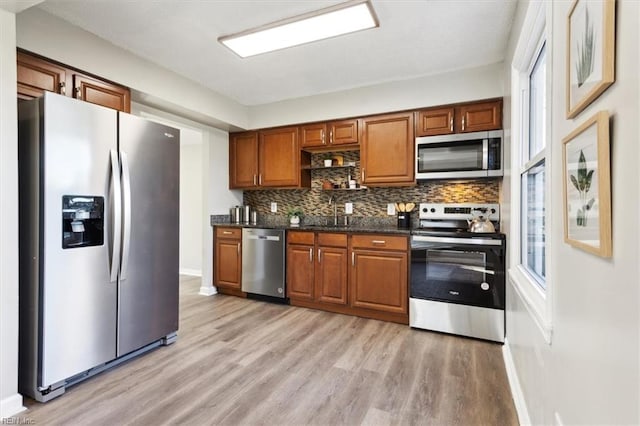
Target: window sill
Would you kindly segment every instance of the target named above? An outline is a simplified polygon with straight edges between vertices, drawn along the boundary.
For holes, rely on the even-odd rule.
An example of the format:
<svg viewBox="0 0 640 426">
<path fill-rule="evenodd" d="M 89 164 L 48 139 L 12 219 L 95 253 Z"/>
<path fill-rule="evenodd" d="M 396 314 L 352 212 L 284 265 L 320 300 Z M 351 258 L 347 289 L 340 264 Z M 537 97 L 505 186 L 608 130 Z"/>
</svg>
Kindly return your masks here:
<svg viewBox="0 0 640 426">
<path fill-rule="evenodd" d="M 552 336 L 552 329 L 550 309 L 547 305 L 547 300 L 543 292 L 533 278 L 519 265 L 509 269 L 508 274 L 509 281 L 522 301 L 541 333 L 545 341 L 550 345 Z"/>
</svg>

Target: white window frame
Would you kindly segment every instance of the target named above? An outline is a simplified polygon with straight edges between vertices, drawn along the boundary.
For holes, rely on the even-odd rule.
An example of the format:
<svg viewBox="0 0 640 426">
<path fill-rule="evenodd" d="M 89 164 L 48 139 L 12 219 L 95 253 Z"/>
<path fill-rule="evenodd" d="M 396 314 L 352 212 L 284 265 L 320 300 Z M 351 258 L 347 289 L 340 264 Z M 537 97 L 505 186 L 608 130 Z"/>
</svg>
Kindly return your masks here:
<svg viewBox="0 0 640 426">
<path fill-rule="evenodd" d="M 513 58 L 511 76 L 512 105 L 511 110 L 512 123 L 511 158 L 512 169 L 511 182 L 511 199 L 512 211 L 510 255 L 508 278 L 536 324 L 546 342 L 550 344 L 552 333 L 553 260 L 549 249 L 552 245 L 551 224 L 551 166 L 552 140 L 551 136 L 552 62 L 551 2 L 541 1 L 530 2 Z M 521 225 L 526 218 L 522 218 L 522 173 L 532 165 L 538 163 L 544 157 L 545 162 L 545 290 L 541 287 L 538 280 L 522 264 L 522 230 Z M 529 77 L 543 44 L 546 44 L 545 52 L 546 70 L 546 130 L 546 142 L 544 150 L 539 153 L 524 164 L 524 158 L 528 158 L 528 143 L 522 143 L 528 140 Z M 522 149 L 527 149 L 525 154 Z"/>
</svg>

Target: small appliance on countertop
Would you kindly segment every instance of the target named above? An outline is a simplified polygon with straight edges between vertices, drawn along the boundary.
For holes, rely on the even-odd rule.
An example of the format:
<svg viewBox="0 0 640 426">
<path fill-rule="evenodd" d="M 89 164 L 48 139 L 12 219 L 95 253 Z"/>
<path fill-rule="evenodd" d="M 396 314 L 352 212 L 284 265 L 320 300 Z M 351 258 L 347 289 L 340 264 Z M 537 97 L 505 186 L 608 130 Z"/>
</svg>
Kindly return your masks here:
<svg viewBox="0 0 640 426">
<path fill-rule="evenodd" d="M 432 330 L 500 342 L 504 342 L 505 326 L 505 262 L 506 244 L 505 235 L 499 232 L 500 209 L 498 204 L 424 204 L 419 205 L 419 227 L 411 231 L 411 269 L 409 311 L 410 327 Z M 474 226 L 475 220 L 489 221 L 491 225 Z M 490 230 L 494 228 L 492 232 L 472 232 Z"/>
</svg>

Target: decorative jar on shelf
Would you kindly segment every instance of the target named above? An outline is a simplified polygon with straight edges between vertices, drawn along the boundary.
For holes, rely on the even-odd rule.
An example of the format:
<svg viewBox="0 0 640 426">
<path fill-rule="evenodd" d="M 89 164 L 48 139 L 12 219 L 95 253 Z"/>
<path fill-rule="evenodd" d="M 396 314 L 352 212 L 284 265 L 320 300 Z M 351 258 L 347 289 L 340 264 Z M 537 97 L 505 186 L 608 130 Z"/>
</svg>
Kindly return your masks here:
<svg viewBox="0 0 640 426">
<path fill-rule="evenodd" d="M 298 216 L 291 216 L 290 219 L 290 224 L 295 226 L 300 224 L 300 217 Z"/>
</svg>

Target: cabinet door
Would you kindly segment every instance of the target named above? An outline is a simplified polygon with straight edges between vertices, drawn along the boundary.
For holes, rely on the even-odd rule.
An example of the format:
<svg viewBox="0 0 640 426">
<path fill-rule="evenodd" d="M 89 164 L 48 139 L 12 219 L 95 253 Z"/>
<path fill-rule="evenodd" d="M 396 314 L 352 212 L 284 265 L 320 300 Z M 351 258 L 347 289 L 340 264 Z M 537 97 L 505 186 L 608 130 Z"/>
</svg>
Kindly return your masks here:
<svg viewBox="0 0 640 426">
<path fill-rule="evenodd" d="M 17 93 L 19 99 L 32 99 L 41 96 L 46 91 L 62 94 L 66 94 L 67 86 L 67 69 L 37 57 L 21 52 L 17 52 Z"/>
<path fill-rule="evenodd" d="M 351 120 L 346 120 L 331 122 L 328 127 L 329 131 L 329 145 L 341 145 L 358 144 L 359 140 L 358 125 L 358 119 L 353 119 Z"/>
<path fill-rule="evenodd" d="M 306 245 L 289 244 L 287 247 L 287 296 L 291 298 L 313 300 L 314 296 L 314 246 Z"/>
<path fill-rule="evenodd" d="M 216 239 L 214 262 L 215 271 L 214 275 L 215 281 L 215 285 L 220 286 L 237 289 L 241 289 L 241 241 L 229 239 Z"/>
<path fill-rule="evenodd" d="M 326 125 L 323 123 L 318 123 L 314 124 L 311 124 L 300 127 L 300 142 L 302 148 L 313 147 L 319 147 L 326 146 L 327 141 L 326 136 Z"/>
<path fill-rule="evenodd" d="M 347 304 L 347 248 L 325 247 L 318 247 L 316 278 L 316 301 L 345 305 Z"/>
<path fill-rule="evenodd" d="M 400 113 L 366 118 L 362 120 L 361 155 L 361 178 L 363 184 L 372 185 L 407 185 L 415 182 L 414 175 L 414 166 L 415 150 L 413 113 Z"/>
<path fill-rule="evenodd" d="M 379 251 L 353 250 L 352 272 L 351 279 L 351 306 L 388 312 L 406 314 L 408 301 L 407 290 L 407 283 L 407 252 Z"/>
<path fill-rule="evenodd" d="M 74 97 L 85 101 L 121 111 L 130 113 L 130 92 L 127 88 L 96 79 L 77 73 L 73 75 Z"/>
<path fill-rule="evenodd" d="M 258 183 L 258 136 L 257 132 L 245 132 L 245 133 L 230 134 L 229 159 L 229 171 L 230 175 L 229 182 L 230 189 L 239 188 L 247 188 L 256 187 Z"/>
<path fill-rule="evenodd" d="M 298 127 L 283 128 L 261 131 L 259 135 L 259 177 L 258 182 L 260 186 L 267 187 L 294 187 L 299 185 L 300 179 L 300 151 L 298 145 Z"/>
<path fill-rule="evenodd" d="M 454 133 L 454 107 L 448 108 L 435 108 L 419 111 L 417 113 L 416 136 L 424 136 L 448 134 Z"/>
<path fill-rule="evenodd" d="M 460 132 L 471 132 L 489 130 L 496 130 L 502 128 L 502 103 L 499 99 L 495 101 L 483 102 L 460 106 L 456 108 L 456 114 L 459 118 L 458 127 Z"/>
</svg>

